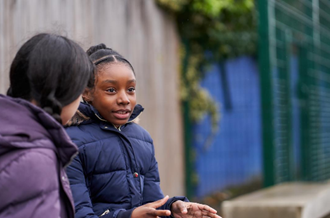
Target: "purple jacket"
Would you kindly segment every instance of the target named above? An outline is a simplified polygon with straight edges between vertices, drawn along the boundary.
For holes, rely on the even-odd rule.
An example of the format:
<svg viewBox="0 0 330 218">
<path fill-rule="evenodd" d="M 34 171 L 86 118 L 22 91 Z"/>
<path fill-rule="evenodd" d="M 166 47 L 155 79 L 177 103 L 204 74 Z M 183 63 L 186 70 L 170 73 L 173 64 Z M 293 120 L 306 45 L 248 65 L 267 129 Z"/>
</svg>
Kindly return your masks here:
<svg viewBox="0 0 330 218">
<path fill-rule="evenodd" d="M 28 218 L 32 217 L 37 218 L 74 217 L 74 207 L 69 182 L 66 175 L 64 167 L 70 163 L 71 159 L 77 152 L 77 148 L 68 137 L 62 126 L 49 115 L 41 109 L 24 100 L 11 98 L 6 96 L 0 95 L 0 217 L 16 218 L 21 217 Z"/>
</svg>

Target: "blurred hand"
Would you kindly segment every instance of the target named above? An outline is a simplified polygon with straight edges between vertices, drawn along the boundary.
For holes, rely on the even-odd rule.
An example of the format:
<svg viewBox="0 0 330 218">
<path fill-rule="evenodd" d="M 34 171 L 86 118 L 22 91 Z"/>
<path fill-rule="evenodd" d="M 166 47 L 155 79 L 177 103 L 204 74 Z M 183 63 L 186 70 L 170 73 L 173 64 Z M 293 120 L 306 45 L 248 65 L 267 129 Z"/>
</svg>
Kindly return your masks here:
<svg viewBox="0 0 330 218">
<path fill-rule="evenodd" d="M 169 197 L 167 196 L 164 197 L 164 198 L 154 202 L 143 205 L 134 209 L 132 213 L 131 218 L 157 218 L 160 216 L 169 216 L 171 215 L 171 211 L 169 210 L 159 210 L 155 209 L 165 204 L 167 201 Z"/>
<path fill-rule="evenodd" d="M 171 207 L 172 216 L 175 218 L 221 218 L 221 217 L 217 215 L 217 211 L 210 207 L 206 205 L 190 202 L 184 202 L 179 200 L 175 202 L 174 202 Z"/>
</svg>

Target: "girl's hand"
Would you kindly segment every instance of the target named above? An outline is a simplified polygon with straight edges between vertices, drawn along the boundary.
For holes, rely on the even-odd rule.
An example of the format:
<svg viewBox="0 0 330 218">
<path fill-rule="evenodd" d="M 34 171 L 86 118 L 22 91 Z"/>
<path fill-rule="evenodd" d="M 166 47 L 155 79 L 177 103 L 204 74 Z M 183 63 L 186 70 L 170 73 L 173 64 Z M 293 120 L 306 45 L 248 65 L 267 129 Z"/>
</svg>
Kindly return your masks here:
<svg viewBox="0 0 330 218">
<path fill-rule="evenodd" d="M 172 215 L 174 218 L 221 218 L 221 217 L 217 215 L 217 211 L 210 207 L 206 205 L 190 202 L 184 202 L 179 200 L 175 202 L 174 202 L 171 207 Z"/>
<path fill-rule="evenodd" d="M 134 209 L 131 215 L 131 218 L 157 218 L 160 216 L 169 216 L 171 215 L 171 211 L 169 210 L 159 210 L 155 209 L 165 204 L 167 201 L 169 197 L 170 196 L 165 196 L 164 198 L 154 202 L 143 205 Z"/>
</svg>

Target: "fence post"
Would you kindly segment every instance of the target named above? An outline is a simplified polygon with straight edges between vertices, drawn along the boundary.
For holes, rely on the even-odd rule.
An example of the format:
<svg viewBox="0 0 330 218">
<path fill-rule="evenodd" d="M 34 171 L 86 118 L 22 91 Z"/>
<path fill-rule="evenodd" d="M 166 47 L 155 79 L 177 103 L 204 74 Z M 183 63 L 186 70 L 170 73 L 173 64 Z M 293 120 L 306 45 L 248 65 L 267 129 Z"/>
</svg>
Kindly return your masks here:
<svg viewBox="0 0 330 218">
<path fill-rule="evenodd" d="M 264 180 L 263 182 L 265 187 L 270 186 L 275 184 L 274 157 L 274 136 L 273 113 L 273 103 L 272 84 L 272 80 L 271 76 L 272 72 L 271 61 L 270 48 L 271 46 L 269 38 L 270 34 L 269 11 L 270 9 L 268 1 L 262 0 L 258 0 L 259 22 L 258 28 L 259 34 L 259 58 L 259 65 L 261 94 L 262 128 L 263 159 L 263 170 Z"/>
</svg>

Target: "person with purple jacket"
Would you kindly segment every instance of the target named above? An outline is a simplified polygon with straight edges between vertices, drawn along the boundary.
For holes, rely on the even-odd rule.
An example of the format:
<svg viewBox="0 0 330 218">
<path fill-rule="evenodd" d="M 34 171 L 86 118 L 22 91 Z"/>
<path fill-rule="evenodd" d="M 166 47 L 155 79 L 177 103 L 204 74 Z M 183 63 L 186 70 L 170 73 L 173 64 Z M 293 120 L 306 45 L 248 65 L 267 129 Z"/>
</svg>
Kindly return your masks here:
<svg viewBox="0 0 330 218">
<path fill-rule="evenodd" d="M 79 45 L 63 36 L 43 33 L 35 36 L 30 39 L 20 48 L 11 65 L 10 72 L 10 87 L 7 93 L 8 96 L 0 95 L 0 217 L 19 218 L 17 217 L 31 218 L 74 217 L 74 207 L 69 182 L 66 175 L 65 168 L 77 152 L 77 147 L 70 139 L 62 126 L 68 122 L 77 110 L 82 93 L 88 82 L 94 70 L 94 66 L 84 51 Z"/>
</svg>

